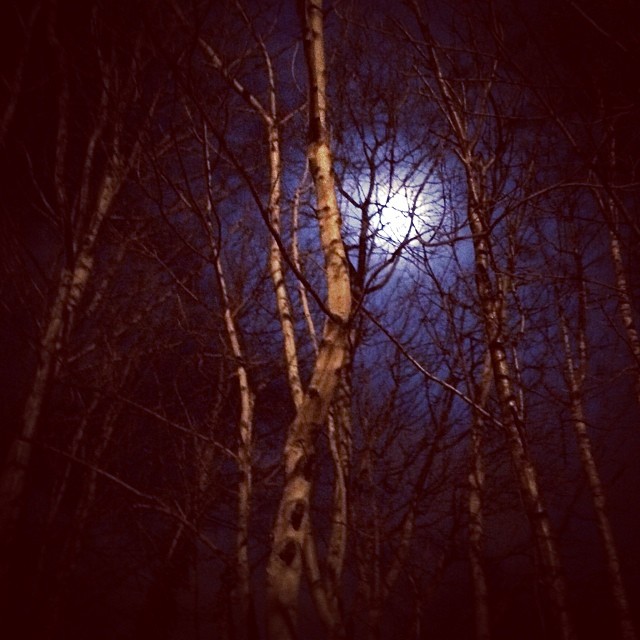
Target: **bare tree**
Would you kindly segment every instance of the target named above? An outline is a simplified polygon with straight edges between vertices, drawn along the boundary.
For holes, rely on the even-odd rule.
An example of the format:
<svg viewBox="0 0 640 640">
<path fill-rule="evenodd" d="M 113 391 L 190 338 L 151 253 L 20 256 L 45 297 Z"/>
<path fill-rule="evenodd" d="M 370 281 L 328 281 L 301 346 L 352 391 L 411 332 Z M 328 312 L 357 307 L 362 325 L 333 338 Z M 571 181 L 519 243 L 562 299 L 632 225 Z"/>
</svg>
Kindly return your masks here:
<svg viewBox="0 0 640 640">
<path fill-rule="evenodd" d="M 629 640 L 634 640 L 636 637 L 627 595 L 622 578 L 619 556 L 606 506 L 605 492 L 595 458 L 591 439 L 588 432 L 584 388 L 588 370 L 588 346 L 587 341 L 588 295 L 582 253 L 575 240 L 575 221 L 568 235 L 574 239 L 567 251 L 571 253 L 574 262 L 575 280 L 577 287 L 577 310 L 574 314 L 575 330 L 571 329 L 567 312 L 567 296 L 562 296 L 556 287 L 556 293 L 560 330 L 564 348 L 565 366 L 564 374 L 569 398 L 571 419 L 577 442 L 582 467 L 586 476 L 593 503 L 598 528 L 604 551 L 611 592 L 617 616 L 620 637 Z"/>
<path fill-rule="evenodd" d="M 0 444 L 9 454 L 5 475 L 5 540 L 19 540 L 3 556 L 17 568 L 7 581 L 17 633 L 53 637 L 119 636 L 293 639 L 305 635 L 333 638 L 553 636 L 570 640 L 593 629 L 633 636 L 635 509 L 628 496 L 637 478 L 637 403 L 629 383 L 635 381 L 637 186 L 632 101 L 611 92 L 602 74 L 574 81 L 557 54 L 560 81 L 547 85 L 560 44 L 530 5 L 495 0 L 481 7 L 466 1 L 393 4 L 304 0 L 295 3 L 233 0 L 159 3 L 150 13 L 140 5 L 46 0 L 17 11 L 15 46 L 3 77 L 9 100 L 0 117 L 3 157 L 0 281 L 0 405 L 9 405 Z M 635 48 L 600 10 L 579 0 L 556 6 L 625 57 Z"/>
<path fill-rule="evenodd" d="M 575 634 L 570 617 L 566 585 L 563 576 L 558 548 L 540 491 L 536 470 L 528 453 L 523 419 L 516 392 L 514 373 L 507 354 L 504 320 L 506 297 L 506 282 L 497 266 L 492 238 L 493 204 L 499 196 L 501 178 L 489 179 L 491 169 L 500 161 L 506 160 L 504 132 L 501 128 L 496 85 L 498 78 L 498 60 L 487 52 L 474 68 L 474 83 L 469 88 L 454 58 L 440 48 L 418 4 L 413 2 L 411 6 L 423 40 L 417 40 L 408 32 L 407 37 L 413 42 L 423 69 L 420 76 L 424 90 L 439 108 L 445 120 L 465 176 L 468 224 L 473 240 L 476 288 L 492 366 L 495 389 L 499 400 L 502 422 L 509 447 L 513 469 L 517 479 L 535 542 L 540 571 L 557 627 L 563 638 L 573 638 Z M 495 127 L 495 139 L 487 141 L 487 127 Z M 479 120 L 477 114 L 491 114 L 491 122 Z"/>
<path fill-rule="evenodd" d="M 285 483 L 273 531 L 273 544 L 267 570 L 267 597 L 269 638 L 276 639 L 294 638 L 298 592 L 303 564 L 303 551 L 309 524 L 309 503 L 313 471 L 314 439 L 326 418 L 345 362 L 348 346 L 348 326 L 351 310 L 351 296 L 347 260 L 340 229 L 340 218 L 335 189 L 328 123 L 322 3 L 315 0 L 299 4 L 308 73 L 309 97 L 309 145 L 308 156 L 317 199 L 316 207 L 322 249 L 325 260 L 328 315 L 312 376 L 295 419 L 290 427 L 285 446 Z"/>
<path fill-rule="evenodd" d="M 0 480 L 0 501 L 2 516 L 0 522 L 4 566 L 15 536 L 28 468 L 44 402 L 62 366 L 64 346 L 77 321 L 78 313 L 94 268 L 96 247 L 100 232 L 139 155 L 145 124 L 153 113 L 154 101 L 140 100 L 140 72 L 146 58 L 144 33 L 138 32 L 126 43 L 118 43 L 109 33 L 102 17 L 95 8 L 89 19 L 95 40 L 90 54 L 93 72 L 99 80 L 89 104 L 82 103 L 85 99 L 78 83 L 79 62 L 70 50 L 69 34 L 60 23 L 60 14 L 53 3 L 47 11 L 47 52 L 55 61 L 56 86 L 52 90 L 55 117 L 53 149 L 50 160 L 50 175 L 39 175 L 36 159 L 29 154 L 25 159 L 32 172 L 33 188 L 40 200 L 33 205 L 42 211 L 58 236 L 60 253 L 37 348 L 37 365 L 32 384 L 24 406 L 22 422 L 11 443 Z M 90 116 L 84 124 L 81 137 L 76 135 L 73 125 L 81 108 L 89 108 Z M 125 44 L 126 55 L 117 49 L 121 44 Z M 75 160 L 79 154 L 83 159 L 81 163 Z"/>
</svg>

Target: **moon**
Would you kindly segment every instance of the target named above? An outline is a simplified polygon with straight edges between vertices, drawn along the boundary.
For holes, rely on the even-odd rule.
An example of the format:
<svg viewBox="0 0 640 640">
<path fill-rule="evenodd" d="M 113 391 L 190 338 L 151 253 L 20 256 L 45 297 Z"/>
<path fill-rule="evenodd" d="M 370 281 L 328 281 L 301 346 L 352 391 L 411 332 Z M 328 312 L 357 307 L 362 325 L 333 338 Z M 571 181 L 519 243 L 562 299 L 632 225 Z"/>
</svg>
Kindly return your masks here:
<svg viewBox="0 0 640 640">
<path fill-rule="evenodd" d="M 411 235 L 414 216 L 419 206 L 418 193 L 405 184 L 395 188 L 386 184 L 378 189 L 378 211 L 379 237 L 387 244 L 395 245 L 405 240 Z"/>
<path fill-rule="evenodd" d="M 377 184 L 368 199 L 367 215 L 370 238 L 378 248 L 384 251 L 393 251 L 402 243 L 406 244 L 415 241 L 430 222 L 434 214 L 433 203 L 430 199 L 423 183 L 413 184 L 406 176 L 403 180 L 397 179 Z M 361 223 L 356 209 L 346 206 L 345 223 L 350 232 L 356 231 Z M 351 188 L 364 199 L 366 190 L 357 183 Z"/>
</svg>

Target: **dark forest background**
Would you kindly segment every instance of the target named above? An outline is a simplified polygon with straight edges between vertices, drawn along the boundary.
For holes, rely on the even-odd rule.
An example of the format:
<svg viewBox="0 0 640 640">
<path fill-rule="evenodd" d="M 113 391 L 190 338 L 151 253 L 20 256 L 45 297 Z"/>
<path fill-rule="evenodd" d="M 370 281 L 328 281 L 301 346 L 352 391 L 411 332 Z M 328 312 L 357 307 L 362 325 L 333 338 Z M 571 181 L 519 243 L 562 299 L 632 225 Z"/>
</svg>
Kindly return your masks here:
<svg viewBox="0 0 640 640">
<path fill-rule="evenodd" d="M 350 360 L 316 444 L 310 540 L 316 560 L 307 558 L 297 611 L 298 637 L 378 639 L 635 638 L 640 624 L 640 215 L 640 6 L 633 0 L 334 2 L 324 4 L 330 136 L 354 303 L 350 326 Z M 3 609 L 0 632 L 5 638 L 266 638 L 265 574 L 282 487 L 284 441 L 314 365 L 326 316 L 324 266 L 306 154 L 308 138 L 307 70 L 295 1 L 12 0 L 1 8 L 0 191 L 0 563 Z"/>
</svg>

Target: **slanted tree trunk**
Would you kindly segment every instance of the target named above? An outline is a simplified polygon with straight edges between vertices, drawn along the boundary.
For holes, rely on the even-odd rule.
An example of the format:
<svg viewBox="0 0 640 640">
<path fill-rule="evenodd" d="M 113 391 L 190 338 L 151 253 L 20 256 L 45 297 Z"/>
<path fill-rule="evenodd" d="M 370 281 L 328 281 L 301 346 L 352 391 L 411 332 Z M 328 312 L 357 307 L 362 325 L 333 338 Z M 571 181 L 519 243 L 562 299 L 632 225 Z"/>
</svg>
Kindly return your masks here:
<svg viewBox="0 0 640 640">
<path fill-rule="evenodd" d="M 207 172 L 207 210 L 204 222 L 208 232 L 213 264 L 217 280 L 227 337 L 236 366 L 240 396 L 240 415 L 238 423 L 238 446 L 237 457 L 240 474 L 238 489 L 238 522 L 236 543 L 237 565 L 237 581 L 236 594 L 239 606 L 240 634 L 241 640 L 252 640 L 254 611 L 251 584 L 251 568 L 249 554 L 249 533 L 253 482 L 252 475 L 252 463 L 254 404 L 255 397 L 250 384 L 245 355 L 241 345 L 238 327 L 233 314 L 222 263 L 219 247 L 220 240 L 213 234 L 214 198 L 209 180 L 211 175 L 211 164 L 209 158 L 207 131 L 205 126 L 203 134 L 203 148 Z"/>
<path fill-rule="evenodd" d="M 82 246 L 71 267 L 66 266 L 62 269 L 55 299 L 52 305 L 38 348 L 38 362 L 33 382 L 25 404 L 20 432 L 15 436 L 8 452 L 0 481 L 0 547 L 4 551 L 10 548 L 15 538 L 27 472 L 32 455 L 33 441 L 36 435 L 39 420 L 45 399 L 58 372 L 63 344 L 74 324 L 75 312 L 86 290 L 93 268 L 93 251 L 98 232 L 120 185 L 110 179 L 103 182 L 103 189 L 90 231 L 83 239 Z"/>
<path fill-rule="evenodd" d="M 565 355 L 565 378 L 569 395 L 571 417 L 582 465 L 592 497 L 596 520 L 604 551 L 609 584 L 615 609 L 620 637 L 624 640 L 637 640 L 630 608 L 622 577 L 621 568 L 612 528 L 607 512 L 605 493 L 593 453 L 591 441 L 588 433 L 584 405 L 583 386 L 588 366 L 587 343 L 587 296 L 581 257 L 578 251 L 574 250 L 579 291 L 578 296 L 577 331 L 576 335 L 577 353 L 575 358 L 567 320 L 561 306 L 559 293 L 557 296 L 561 331 Z"/>
<path fill-rule="evenodd" d="M 489 597 L 484 566 L 484 539 L 483 504 L 484 480 L 484 463 L 482 451 L 482 447 L 485 424 L 485 419 L 477 410 L 473 410 L 471 433 L 471 469 L 469 475 L 469 558 L 471 568 L 471 575 L 474 598 L 474 608 L 475 636 L 477 640 L 491 640 L 490 624 Z M 488 352 L 484 361 L 481 379 L 476 392 L 473 396 L 479 407 L 484 408 L 488 397 L 492 378 L 491 363 Z"/>
<path fill-rule="evenodd" d="M 497 62 L 486 70 L 478 69 L 478 73 L 486 73 L 478 104 L 471 106 L 463 84 L 451 82 L 443 65 L 450 59 L 437 51 L 437 43 L 416 0 L 411 0 L 411 6 L 424 39 L 422 50 L 427 60 L 427 70 L 423 76 L 424 89 L 434 99 L 446 121 L 456 148 L 456 154 L 465 173 L 467 196 L 467 222 L 473 238 L 475 283 L 488 351 L 490 356 L 494 384 L 511 461 L 533 537 L 540 576 L 544 585 L 550 611 L 560 636 L 565 640 L 574 640 L 575 633 L 569 612 L 567 590 L 557 546 L 549 518 L 540 492 L 536 470 L 527 449 L 525 427 L 519 409 L 512 369 L 507 356 L 505 328 L 504 323 L 506 301 L 494 260 L 491 225 L 492 208 L 488 173 L 499 158 L 493 156 L 487 161 L 476 148 L 475 126 L 488 126 L 474 121 L 478 114 L 495 112 L 496 106 L 488 97 L 492 92 Z M 498 120 L 502 114 L 496 112 L 495 116 Z"/>
<path fill-rule="evenodd" d="M 0 580 L 5 577 L 8 567 L 7 555 L 15 539 L 28 468 L 31 460 L 33 443 L 45 400 L 58 373 L 64 344 L 74 327 L 77 310 L 83 299 L 93 272 L 95 249 L 100 230 L 140 151 L 140 136 L 135 134 L 132 143 L 126 136 L 125 126 L 128 107 L 136 97 L 138 74 L 141 66 L 140 53 L 141 38 L 134 41 L 129 68 L 117 68 L 101 43 L 96 43 L 95 56 L 97 60 L 98 88 L 92 103 L 79 105 L 72 101 L 72 83 L 76 82 L 74 61 L 69 59 L 65 44 L 59 40 L 64 30 L 57 23 L 59 16 L 54 2 L 48 17 L 47 39 L 57 65 L 57 113 L 54 154 L 50 185 L 45 186 L 54 193 L 53 203 L 48 205 L 64 239 L 62 254 L 63 259 L 38 343 L 36 372 L 25 402 L 21 427 L 10 445 L 0 481 Z M 79 106 L 92 111 L 94 118 L 79 135 L 71 135 L 75 114 Z M 151 116 L 155 107 L 155 100 L 149 107 L 147 117 Z M 76 171 L 78 163 L 82 168 L 78 177 Z M 82 154 L 80 159 L 73 157 L 78 151 Z M 36 184 L 37 190 L 44 190 L 41 184 Z"/>
<path fill-rule="evenodd" d="M 347 261 L 341 233 L 341 218 L 337 203 L 327 122 L 325 61 L 322 4 L 320 0 L 300 0 L 299 5 L 304 39 L 309 89 L 309 143 L 308 155 L 316 196 L 321 248 L 324 256 L 327 291 L 326 318 L 323 334 L 311 379 L 295 418 L 289 428 L 284 449 L 285 482 L 273 529 L 273 543 L 267 567 L 267 627 L 269 640 L 287 640 L 295 637 L 297 607 L 305 541 L 310 524 L 309 511 L 314 462 L 315 438 L 325 422 L 348 354 L 348 326 L 351 310 L 351 294 Z"/>
<path fill-rule="evenodd" d="M 273 234 L 270 239 L 269 269 L 274 289 L 284 346 L 284 355 L 288 381 L 294 404 L 297 410 L 302 403 L 303 393 L 299 372 L 292 308 L 285 280 L 282 252 Z M 282 162 L 276 98 L 275 80 L 270 59 L 265 50 L 264 57 L 268 66 L 269 76 L 269 117 L 266 122 L 269 153 L 269 167 L 270 189 L 268 205 L 268 214 L 273 233 L 281 235 L 281 225 Z"/>
<path fill-rule="evenodd" d="M 312 598 L 319 616 L 327 631 L 328 640 L 338 640 L 346 637 L 341 610 L 341 583 L 347 543 L 347 527 L 348 509 L 347 492 L 348 470 L 351 453 L 351 407 L 350 360 L 344 365 L 327 420 L 328 437 L 334 469 L 333 494 L 331 517 L 331 528 L 326 559 L 326 575 L 321 571 L 318 559 L 315 538 L 310 523 L 305 541 L 304 550 L 304 567 Z"/>
<path fill-rule="evenodd" d="M 616 202 L 611 198 L 602 195 L 599 190 L 595 190 L 595 195 L 607 225 L 609 233 L 609 247 L 615 275 L 616 291 L 618 298 L 618 311 L 624 330 L 626 338 L 634 363 L 636 400 L 640 406 L 640 337 L 634 315 L 634 306 L 630 292 L 619 234 L 619 215 Z"/>
<path fill-rule="evenodd" d="M 268 225 L 271 236 L 268 263 L 283 341 L 284 360 L 289 387 L 295 410 L 299 411 L 304 399 L 298 361 L 293 314 L 285 279 L 284 258 L 300 275 L 301 269 L 297 244 L 297 221 L 299 202 L 299 189 L 294 202 L 294 231 L 292 255 L 290 259 L 284 255 L 281 237 L 282 160 L 280 131 L 282 120 L 279 116 L 275 72 L 270 55 L 262 38 L 255 30 L 243 8 L 239 4 L 235 6 L 240 12 L 260 52 L 265 66 L 267 79 L 267 98 L 264 103 L 246 88 L 223 61 L 220 54 L 209 44 L 200 38 L 200 46 L 209 60 L 229 85 L 261 120 L 266 132 L 268 151 L 269 195 L 266 207 L 257 202 Z M 349 419 L 344 410 L 345 402 L 339 401 L 329 419 L 329 434 L 336 473 L 334 487 L 334 513 L 330 547 L 327 562 L 328 580 L 324 579 L 318 561 L 311 526 L 307 531 L 304 554 L 308 576 L 312 585 L 311 593 L 321 618 L 332 634 L 342 627 L 338 605 L 337 584 L 340 580 L 346 545 L 346 471 L 350 434 Z M 300 280 L 300 296 L 304 317 L 315 352 L 319 352 L 304 285 Z M 175 8 L 182 20 L 186 21 L 180 10 Z M 340 377 L 348 383 L 348 375 L 344 374 Z M 350 389 L 344 395 L 350 398 Z"/>
<path fill-rule="evenodd" d="M 468 172 L 469 200 L 468 217 L 474 243 L 476 288 L 478 293 L 492 367 L 494 382 L 501 410 L 501 419 L 506 436 L 513 468 L 517 479 L 536 547 L 540 573 L 545 587 L 550 607 L 561 637 L 565 640 L 573 639 L 575 635 L 569 613 L 566 587 L 557 546 L 548 515 L 539 488 L 536 470 L 527 451 L 524 428 L 513 386 L 511 369 L 506 355 L 504 328 L 502 319 L 504 300 L 498 288 L 493 285 L 490 278 L 491 266 L 490 262 L 491 248 L 481 181 L 473 172 L 474 158 L 467 155 L 466 164 Z"/>
</svg>

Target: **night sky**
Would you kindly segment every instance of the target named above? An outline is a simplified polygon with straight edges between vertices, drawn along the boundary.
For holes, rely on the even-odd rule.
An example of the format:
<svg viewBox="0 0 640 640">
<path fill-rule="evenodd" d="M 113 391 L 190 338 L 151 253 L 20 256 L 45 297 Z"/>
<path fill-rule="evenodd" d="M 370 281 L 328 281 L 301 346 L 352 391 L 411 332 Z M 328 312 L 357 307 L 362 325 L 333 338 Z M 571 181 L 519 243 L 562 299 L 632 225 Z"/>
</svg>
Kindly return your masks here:
<svg viewBox="0 0 640 640">
<path fill-rule="evenodd" d="M 292 507 L 292 526 L 306 530 L 305 547 L 280 551 L 274 524 L 286 481 L 285 444 L 302 406 L 320 393 L 309 382 L 328 346 L 327 296 L 333 289 L 321 243 L 322 218 L 309 165 L 318 125 L 310 114 L 308 48 L 303 45 L 302 1 L 201 0 L 8 0 L 0 10 L 0 581 L 1 637 L 54 639 L 279 640 L 287 638 L 457 640 L 636 638 L 640 630 L 640 159 L 640 6 L 635 0 L 397 1 L 334 0 L 323 7 L 328 112 L 324 141 L 330 146 L 352 300 L 346 351 L 327 417 L 314 427 L 303 476 L 312 484 L 309 504 Z M 271 557 L 286 571 L 301 565 L 295 610 L 274 612 L 266 573 Z M 283 615 L 289 634 L 274 636 L 272 618 Z"/>
</svg>

